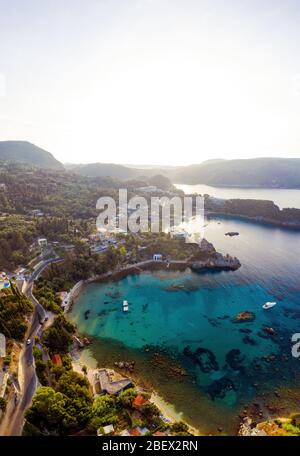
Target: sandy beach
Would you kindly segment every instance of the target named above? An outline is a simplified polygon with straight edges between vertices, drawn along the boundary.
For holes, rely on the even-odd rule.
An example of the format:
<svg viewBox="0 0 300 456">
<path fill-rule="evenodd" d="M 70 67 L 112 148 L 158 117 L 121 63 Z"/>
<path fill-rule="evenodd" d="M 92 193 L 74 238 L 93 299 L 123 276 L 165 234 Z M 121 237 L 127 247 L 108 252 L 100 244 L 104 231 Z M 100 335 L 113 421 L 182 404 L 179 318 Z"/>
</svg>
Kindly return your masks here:
<svg viewBox="0 0 300 456">
<path fill-rule="evenodd" d="M 97 366 L 97 361 L 94 357 L 91 350 L 87 348 L 80 350 L 73 350 L 71 353 L 72 360 L 72 364 L 74 371 L 82 374 L 83 373 L 82 369 L 84 365 L 87 370 L 87 377 L 92 386 L 93 379 L 93 375 Z M 166 402 L 156 391 L 152 391 L 151 394 L 150 401 L 156 405 L 160 410 L 165 417 L 172 423 L 178 421 L 184 421 L 183 413 L 176 410 L 173 404 Z M 191 426 L 188 423 L 190 432 L 196 435 L 200 435 L 199 430 Z M 140 386 L 135 382 L 137 390 Z"/>
</svg>

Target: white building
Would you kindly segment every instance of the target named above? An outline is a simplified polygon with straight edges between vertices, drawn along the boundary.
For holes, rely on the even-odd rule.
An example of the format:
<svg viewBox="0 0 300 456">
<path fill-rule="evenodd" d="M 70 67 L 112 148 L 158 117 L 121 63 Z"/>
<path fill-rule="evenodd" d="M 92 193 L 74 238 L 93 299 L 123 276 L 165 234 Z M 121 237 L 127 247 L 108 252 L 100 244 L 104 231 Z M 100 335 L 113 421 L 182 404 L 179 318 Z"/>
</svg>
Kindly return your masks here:
<svg viewBox="0 0 300 456">
<path fill-rule="evenodd" d="M 97 436 L 101 436 L 103 435 L 102 432 L 102 428 L 105 435 L 112 434 L 114 431 L 114 427 L 111 423 L 110 425 L 103 426 L 103 427 L 98 429 L 97 432 Z"/>
<path fill-rule="evenodd" d="M 162 261 L 162 255 L 157 253 L 158 254 L 154 254 L 153 256 L 153 260 L 156 261 Z"/>
<path fill-rule="evenodd" d="M 47 246 L 47 239 L 45 238 L 39 238 L 37 242 L 38 242 L 38 245 L 42 248 Z"/>
<path fill-rule="evenodd" d="M 0 358 L 4 358 L 6 355 L 6 339 L 4 335 L 5 334 L 0 333 Z"/>
</svg>

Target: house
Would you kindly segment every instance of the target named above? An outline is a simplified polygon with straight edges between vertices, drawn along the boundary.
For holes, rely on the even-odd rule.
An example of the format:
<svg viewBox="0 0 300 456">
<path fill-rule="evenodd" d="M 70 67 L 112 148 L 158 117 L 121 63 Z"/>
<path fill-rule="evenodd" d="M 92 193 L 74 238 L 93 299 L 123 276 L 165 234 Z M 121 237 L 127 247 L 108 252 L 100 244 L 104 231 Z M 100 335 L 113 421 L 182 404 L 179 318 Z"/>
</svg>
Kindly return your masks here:
<svg viewBox="0 0 300 456">
<path fill-rule="evenodd" d="M 60 354 L 54 354 L 51 359 L 54 365 L 55 364 L 57 366 L 62 366 L 63 364 Z"/>
<path fill-rule="evenodd" d="M 113 425 L 114 424 L 108 424 L 107 426 L 103 426 L 103 428 L 102 428 L 105 435 L 110 434 L 112 434 L 115 430 L 115 429 Z M 97 435 L 99 430 L 98 428 Z"/>
<path fill-rule="evenodd" d="M 99 369 L 94 375 L 94 388 L 97 389 L 98 384 L 101 392 L 101 393 L 105 393 L 113 395 L 117 395 L 118 394 L 125 389 L 132 386 L 132 382 L 129 378 L 125 378 L 118 380 L 113 381 L 111 378 L 107 369 Z"/>
<path fill-rule="evenodd" d="M 187 233 L 183 231 L 179 231 L 171 233 L 171 237 L 174 239 L 181 240 L 185 240 L 187 237 Z"/>
<path fill-rule="evenodd" d="M 137 409 L 141 408 L 147 401 L 147 399 L 143 396 L 139 394 L 135 397 L 135 398 L 133 402 L 133 407 Z"/>
<path fill-rule="evenodd" d="M 14 272 L 14 273 L 16 280 L 24 280 L 25 278 L 25 274 L 27 270 L 23 267 L 21 267 L 17 268 Z"/>
<path fill-rule="evenodd" d="M 130 436 L 131 435 L 127 429 L 123 430 L 120 434 L 120 436 Z"/>
<path fill-rule="evenodd" d="M 40 217 L 44 216 L 44 214 L 41 210 L 37 209 L 35 209 L 31 211 L 31 214 L 35 217 Z"/>
<path fill-rule="evenodd" d="M 157 431 L 151 435 L 158 437 L 162 436 L 166 436 L 167 434 L 160 431 Z"/>
<path fill-rule="evenodd" d="M 141 187 L 135 188 L 136 191 L 144 193 L 163 193 L 165 192 L 161 189 L 155 186 L 147 186 L 145 187 Z"/>
<path fill-rule="evenodd" d="M 4 272 L 0 272 L 0 290 L 3 289 L 9 288 L 10 286 L 10 281 L 9 281 L 6 273 Z"/>
<path fill-rule="evenodd" d="M 4 334 L 0 333 L 0 358 L 4 358 L 6 355 L 6 339 Z"/>
<path fill-rule="evenodd" d="M 162 255 L 160 254 L 154 254 L 153 256 L 153 260 L 156 261 L 162 261 Z"/>
<path fill-rule="evenodd" d="M 141 436 L 143 436 L 147 434 L 148 432 L 149 434 L 149 429 L 145 427 L 141 428 L 139 425 L 136 429 L 139 431 Z"/>
<path fill-rule="evenodd" d="M 61 302 L 61 307 L 65 310 L 69 303 L 69 299 L 70 293 L 69 293 L 65 291 L 60 291 L 62 292 L 57 292 L 56 295 L 57 296 L 60 298 Z"/>
<path fill-rule="evenodd" d="M 130 436 L 134 436 L 134 437 L 138 436 L 142 436 L 141 435 L 140 431 L 136 428 L 132 429 L 129 429 L 128 431 L 130 435 Z"/>
<path fill-rule="evenodd" d="M 38 242 L 39 247 L 43 248 L 47 246 L 47 239 L 45 238 L 39 238 L 37 242 Z"/>
</svg>

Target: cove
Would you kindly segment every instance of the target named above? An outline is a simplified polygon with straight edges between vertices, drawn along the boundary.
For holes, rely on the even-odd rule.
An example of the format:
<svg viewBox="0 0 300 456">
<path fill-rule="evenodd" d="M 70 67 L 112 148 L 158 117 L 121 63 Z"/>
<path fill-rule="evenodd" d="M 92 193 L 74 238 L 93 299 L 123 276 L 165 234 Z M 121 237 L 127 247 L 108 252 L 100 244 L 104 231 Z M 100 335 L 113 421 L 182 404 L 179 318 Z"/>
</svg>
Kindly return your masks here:
<svg viewBox="0 0 300 456">
<path fill-rule="evenodd" d="M 217 249 L 237 255 L 243 264 L 239 271 L 231 272 L 193 274 L 189 269 L 183 272 L 155 272 L 129 276 L 119 281 L 106 283 L 92 283 L 85 288 L 73 307 L 70 317 L 77 325 L 79 332 L 93 337 L 92 350 L 100 365 L 112 365 L 115 361 L 135 359 L 136 363 L 136 372 L 148 385 L 152 386 L 177 407 L 191 423 L 205 433 L 216 433 L 219 428 L 226 433 L 235 433 L 242 410 L 256 402 L 269 405 L 267 398 L 279 388 L 295 389 L 299 380 L 299 360 L 291 357 L 291 335 L 299 331 L 300 299 L 299 273 L 300 267 L 299 234 L 283 230 L 264 227 L 247 222 L 227 220 L 211 220 L 207 227 L 206 238 L 213 242 Z M 235 317 L 240 311 L 252 311 L 256 317 L 251 322 L 235 323 Z M 267 301 L 277 301 L 277 306 L 269 311 L 263 311 L 261 305 Z M 122 312 L 122 302 L 125 298 L 129 303 L 129 313 Z M 241 234 L 234 238 L 223 236 L 227 231 L 237 231 Z M 274 328 L 275 335 L 269 334 L 265 328 Z"/>
</svg>

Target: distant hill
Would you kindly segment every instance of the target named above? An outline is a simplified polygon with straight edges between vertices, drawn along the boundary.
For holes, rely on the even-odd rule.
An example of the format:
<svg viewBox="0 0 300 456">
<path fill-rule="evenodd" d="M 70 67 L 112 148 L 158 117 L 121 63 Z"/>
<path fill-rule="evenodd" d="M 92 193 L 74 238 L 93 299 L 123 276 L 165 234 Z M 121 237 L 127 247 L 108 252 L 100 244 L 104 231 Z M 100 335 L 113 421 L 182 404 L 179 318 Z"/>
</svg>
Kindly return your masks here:
<svg viewBox="0 0 300 456">
<path fill-rule="evenodd" d="M 146 180 L 158 174 L 161 174 L 168 177 L 170 173 L 167 169 L 154 166 L 153 168 L 137 168 L 124 165 L 103 163 L 91 163 L 89 164 L 65 164 L 65 168 L 69 171 L 82 176 L 93 177 L 104 177 L 108 176 L 113 178 L 122 180 L 135 179 Z"/>
<path fill-rule="evenodd" d="M 83 164 L 73 165 L 75 164 L 68 165 L 70 164 L 65 165 L 67 170 L 73 173 L 78 174 L 82 176 L 93 177 L 106 177 L 108 176 L 114 178 L 123 180 L 135 178 L 137 175 L 137 170 L 121 165 L 116 164 L 98 163 L 92 163 L 88 164 Z"/>
<path fill-rule="evenodd" d="M 0 160 L 6 161 L 19 162 L 28 164 L 42 168 L 57 170 L 64 170 L 63 165 L 57 160 L 56 160 L 52 154 L 40 148 L 29 142 L 25 141 L 0 141 Z"/>
<path fill-rule="evenodd" d="M 204 184 L 213 186 L 244 187 L 284 188 L 300 188 L 300 159 L 280 158 L 259 158 L 255 159 L 217 160 L 210 160 L 201 164 L 178 168 L 173 176 L 170 176 L 173 182 L 184 184 Z"/>
</svg>

